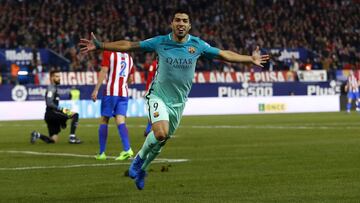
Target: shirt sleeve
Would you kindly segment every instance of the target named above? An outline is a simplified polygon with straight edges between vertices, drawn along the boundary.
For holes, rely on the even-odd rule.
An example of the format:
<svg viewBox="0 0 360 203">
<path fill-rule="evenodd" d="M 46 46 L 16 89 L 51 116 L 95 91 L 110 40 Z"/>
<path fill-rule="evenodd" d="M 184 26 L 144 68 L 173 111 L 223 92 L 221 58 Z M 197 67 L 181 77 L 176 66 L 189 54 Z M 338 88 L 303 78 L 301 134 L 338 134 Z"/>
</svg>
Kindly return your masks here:
<svg viewBox="0 0 360 203">
<path fill-rule="evenodd" d="M 46 104 L 46 106 L 52 109 L 56 110 L 60 110 L 61 108 L 54 103 L 55 93 L 55 89 L 53 87 L 49 87 L 46 92 L 45 98 Z"/>
<path fill-rule="evenodd" d="M 161 36 L 157 36 L 157 37 L 150 38 L 142 41 L 140 41 L 140 46 L 141 50 L 148 52 L 150 52 L 155 51 L 160 42 L 160 40 Z"/>
<path fill-rule="evenodd" d="M 133 58 L 131 56 L 130 58 L 130 75 L 134 74 L 135 70 L 135 66 L 133 62 Z"/>
<path fill-rule="evenodd" d="M 219 49 L 215 47 L 210 46 L 208 43 L 202 40 L 201 39 L 201 44 L 203 51 L 202 50 L 202 55 L 206 57 L 206 58 L 210 58 L 211 59 L 215 58 L 219 56 L 220 49 Z"/>
<path fill-rule="evenodd" d="M 107 51 L 104 51 L 102 56 L 102 60 L 101 65 L 102 66 L 110 67 L 110 56 L 111 52 Z"/>
</svg>

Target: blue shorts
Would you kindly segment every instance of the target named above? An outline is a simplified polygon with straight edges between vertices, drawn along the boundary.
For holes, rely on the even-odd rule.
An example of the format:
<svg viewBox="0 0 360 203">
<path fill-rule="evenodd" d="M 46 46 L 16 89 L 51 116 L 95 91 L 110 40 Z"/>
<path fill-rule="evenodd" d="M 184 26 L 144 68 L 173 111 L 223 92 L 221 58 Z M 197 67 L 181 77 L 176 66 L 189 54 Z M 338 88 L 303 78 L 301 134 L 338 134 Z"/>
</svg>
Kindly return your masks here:
<svg viewBox="0 0 360 203">
<path fill-rule="evenodd" d="M 359 98 L 359 92 L 351 92 L 349 91 L 347 95 L 348 99 L 358 100 L 357 99 Z"/>
<path fill-rule="evenodd" d="M 121 115 L 126 116 L 128 105 L 128 97 L 114 96 L 105 96 L 102 98 L 101 107 L 101 116 L 110 117 L 116 116 L 117 115 Z"/>
</svg>

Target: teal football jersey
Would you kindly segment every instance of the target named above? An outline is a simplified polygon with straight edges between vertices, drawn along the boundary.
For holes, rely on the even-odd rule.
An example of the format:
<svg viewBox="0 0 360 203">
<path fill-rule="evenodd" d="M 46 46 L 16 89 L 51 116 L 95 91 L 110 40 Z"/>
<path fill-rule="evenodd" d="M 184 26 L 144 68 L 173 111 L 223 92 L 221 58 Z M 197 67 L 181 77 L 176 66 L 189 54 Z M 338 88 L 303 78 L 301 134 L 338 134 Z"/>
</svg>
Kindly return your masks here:
<svg viewBox="0 0 360 203">
<path fill-rule="evenodd" d="M 148 94 L 154 94 L 162 99 L 167 104 L 173 105 L 179 103 L 185 103 L 191 88 L 196 66 L 197 60 L 202 55 L 208 58 L 213 58 L 218 56 L 220 51 L 218 48 L 212 47 L 204 41 L 197 37 L 188 34 L 186 42 L 178 43 L 172 39 L 172 33 L 166 35 L 158 36 L 140 42 L 140 46 L 143 51 L 150 52 L 156 52 L 158 55 L 158 66 L 156 74 L 149 90 Z"/>
</svg>

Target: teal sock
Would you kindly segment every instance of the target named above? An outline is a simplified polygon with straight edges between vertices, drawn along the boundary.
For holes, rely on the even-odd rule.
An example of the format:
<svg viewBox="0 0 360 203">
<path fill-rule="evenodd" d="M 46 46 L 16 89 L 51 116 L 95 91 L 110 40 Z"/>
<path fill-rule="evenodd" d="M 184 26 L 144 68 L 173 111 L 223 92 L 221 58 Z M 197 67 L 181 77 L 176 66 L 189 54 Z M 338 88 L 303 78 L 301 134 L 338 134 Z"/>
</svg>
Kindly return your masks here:
<svg viewBox="0 0 360 203">
<path fill-rule="evenodd" d="M 143 164 L 141 168 L 143 169 L 141 170 L 147 170 L 150 164 L 160 153 L 162 149 L 166 142 L 167 141 L 162 141 L 164 142 L 160 142 L 154 146 L 148 154 L 148 155 Z"/>
<path fill-rule="evenodd" d="M 157 145 L 159 142 L 156 138 L 152 130 L 147 136 L 145 141 L 143 145 L 138 154 L 139 154 L 140 158 L 144 160 L 147 159 L 147 156 L 153 147 Z"/>
</svg>

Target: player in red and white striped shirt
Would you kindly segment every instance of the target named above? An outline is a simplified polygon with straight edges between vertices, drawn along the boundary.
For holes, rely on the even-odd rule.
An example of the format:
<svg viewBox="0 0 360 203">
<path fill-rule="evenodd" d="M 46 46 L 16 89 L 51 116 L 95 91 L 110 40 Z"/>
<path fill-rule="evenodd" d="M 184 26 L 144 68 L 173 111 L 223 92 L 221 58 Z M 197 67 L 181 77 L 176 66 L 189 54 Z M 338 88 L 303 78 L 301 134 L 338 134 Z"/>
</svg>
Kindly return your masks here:
<svg viewBox="0 0 360 203">
<path fill-rule="evenodd" d="M 98 132 L 100 149 L 99 153 L 95 158 L 99 160 L 105 160 L 106 158 L 105 152 L 108 132 L 108 126 L 109 118 L 114 116 L 117 125 L 120 138 L 123 146 L 123 150 L 115 160 L 125 160 L 133 156 L 133 152 L 131 149 L 128 136 L 128 132 L 125 121 L 128 104 L 128 83 L 131 79 L 130 78 L 134 71 L 133 60 L 131 56 L 126 53 L 118 52 L 104 51 L 103 54 L 102 67 L 99 76 L 97 84 L 94 89 L 91 97 L 94 102 L 96 101 L 99 89 L 107 74 L 107 83 L 105 92 L 101 102 L 101 121 Z"/>
<path fill-rule="evenodd" d="M 345 91 L 349 92 L 348 93 L 347 95 L 348 99 L 347 108 L 347 112 L 350 113 L 351 106 L 352 102 L 352 100 L 355 100 L 356 108 L 357 111 L 359 111 L 359 102 L 358 104 L 359 96 L 359 85 L 358 80 L 354 74 L 354 71 L 352 70 L 350 70 L 350 73 L 348 77 L 347 83 L 345 87 Z"/>
</svg>

